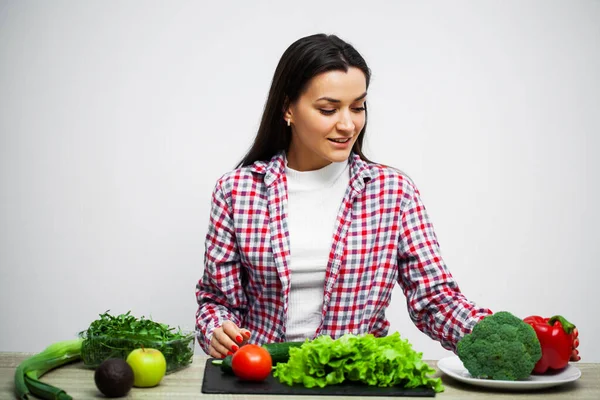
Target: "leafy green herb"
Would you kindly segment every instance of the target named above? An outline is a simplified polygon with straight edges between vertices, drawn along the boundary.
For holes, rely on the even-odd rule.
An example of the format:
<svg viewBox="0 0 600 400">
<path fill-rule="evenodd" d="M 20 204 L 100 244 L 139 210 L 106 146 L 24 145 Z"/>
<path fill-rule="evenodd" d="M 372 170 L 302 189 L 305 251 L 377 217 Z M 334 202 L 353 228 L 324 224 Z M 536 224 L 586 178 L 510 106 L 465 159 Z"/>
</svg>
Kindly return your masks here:
<svg viewBox="0 0 600 400">
<path fill-rule="evenodd" d="M 277 364 L 274 374 L 283 383 L 290 385 L 301 383 L 308 387 L 323 386 L 341 383 L 347 380 L 361 382 L 368 385 L 384 387 L 395 386 L 414 388 L 423 386 L 432 388 L 436 393 L 444 390 L 441 379 L 427 376 L 437 372 L 421 359 L 422 353 L 415 352 L 409 342 L 400 338 L 400 333 L 396 332 L 390 336 L 377 338 L 371 334 L 359 336 L 347 334 L 335 340 L 328 336 L 321 336 L 311 341 L 306 341 L 301 347 L 289 349 L 289 362 Z"/>
<path fill-rule="evenodd" d="M 191 363 L 193 358 L 195 333 L 183 333 L 180 328 L 176 329 L 167 325 L 153 321 L 144 317 L 137 318 L 129 312 L 113 317 L 108 311 L 99 315 L 100 318 L 92 322 L 86 331 L 79 332 L 79 336 L 84 339 L 82 345 L 82 357 L 84 364 L 93 367 L 97 367 L 105 360 L 109 358 L 117 358 L 126 359 L 128 354 L 134 349 L 142 347 L 155 348 L 162 352 L 167 362 L 167 373 L 171 372 L 186 366 Z"/>
</svg>

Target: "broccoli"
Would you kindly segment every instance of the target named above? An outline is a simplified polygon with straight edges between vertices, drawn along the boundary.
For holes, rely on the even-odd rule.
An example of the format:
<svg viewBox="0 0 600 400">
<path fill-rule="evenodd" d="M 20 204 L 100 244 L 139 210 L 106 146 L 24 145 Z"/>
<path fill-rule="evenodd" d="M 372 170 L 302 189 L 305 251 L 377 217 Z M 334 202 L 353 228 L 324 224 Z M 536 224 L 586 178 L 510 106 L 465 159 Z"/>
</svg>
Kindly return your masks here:
<svg viewBox="0 0 600 400">
<path fill-rule="evenodd" d="M 458 342 L 457 353 L 464 366 L 474 378 L 490 378 L 496 380 L 516 380 L 528 377 L 542 355 L 540 343 L 534 330 L 531 326 L 509 312 L 502 311 L 486 317 L 476 324 L 471 333 L 466 335 Z"/>
</svg>

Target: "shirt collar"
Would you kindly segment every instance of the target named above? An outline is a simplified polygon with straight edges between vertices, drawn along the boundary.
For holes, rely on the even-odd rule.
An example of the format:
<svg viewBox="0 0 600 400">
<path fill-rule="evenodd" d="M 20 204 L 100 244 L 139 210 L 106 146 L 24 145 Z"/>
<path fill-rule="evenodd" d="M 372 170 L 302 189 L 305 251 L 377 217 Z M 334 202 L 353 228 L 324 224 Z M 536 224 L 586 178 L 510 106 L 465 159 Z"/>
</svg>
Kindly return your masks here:
<svg viewBox="0 0 600 400">
<path fill-rule="evenodd" d="M 276 154 L 268 161 L 255 161 L 250 167 L 252 172 L 264 175 L 264 183 L 269 186 L 281 179 L 285 178 L 285 154 L 283 150 Z M 349 157 L 350 169 L 350 180 L 349 184 L 358 192 L 362 191 L 369 180 L 373 178 L 373 172 L 370 167 L 370 164 L 361 159 L 358 154 L 352 152 Z"/>
</svg>

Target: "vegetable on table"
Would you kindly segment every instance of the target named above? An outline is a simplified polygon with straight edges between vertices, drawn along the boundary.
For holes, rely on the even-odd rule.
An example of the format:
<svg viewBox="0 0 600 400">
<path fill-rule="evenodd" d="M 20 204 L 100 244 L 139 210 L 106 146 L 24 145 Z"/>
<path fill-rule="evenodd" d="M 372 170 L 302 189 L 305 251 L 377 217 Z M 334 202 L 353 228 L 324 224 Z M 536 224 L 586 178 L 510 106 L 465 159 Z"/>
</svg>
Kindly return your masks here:
<svg viewBox="0 0 600 400">
<path fill-rule="evenodd" d="M 321 336 L 311 341 L 307 341 L 300 347 L 294 347 L 289 350 L 290 357 L 287 363 L 278 363 L 273 374 L 283 383 L 290 385 L 300 383 L 307 387 L 321 387 L 341 383 L 347 380 L 380 387 L 399 386 L 408 388 L 431 387 L 436 393 L 444 390 L 441 379 L 427 376 L 437 371 L 421 360 L 422 353 L 416 353 L 408 341 L 401 339 L 399 332 L 386 337 L 376 337 L 372 334 L 360 335 L 346 334 L 335 340 L 328 336 Z"/>
<path fill-rule="evenodd" d="M 117 397 L 123 397 L 130 391 L 134 384 L 135 375 L 133 369 L 124 359 L 114 358 L 103 361 L 99 367 L 95 369 L 94 376 L 94 381 L 99 391 L 108 398 Z"/>
<path fill-rule="evenodd" d="M 282 362 L 287 362 L 289 358 L 289 352 L 291 348 L 299 347 L 306 342 L 304 341 L 295 341 L 291 342 L 267 343 L 261 346 L 268 351 L 271 356 L 273 365 Z"/>
<path fill-rule="evenodd" d="M 222 359 L 213 359 L 211 363 L 212 365 L 219 366 L 222 372 L 222 373 L 229 374 L 233 374 L 232 363 L 232 355 L 229 355 Z"/>
<path fill-rule="evenodd" d="M 41 352 L 30 357 L 21 362 L 17 367 L 15 373 L 15 390 L 19 399 L 29 399 L 30 394 L 31 395 L 44 399 L 49 399 L 68 400 L 73 399 L 64 390 L 45 383 L 39 380 L 45 373 L 53 369 L 68 363 L 80 360 L 82 341 L 81 339 L 74 339 L 55 343 L 49 346 Z"/>
<path fill-rule="evenodd" d="M 195 333 L 185 333 L 166 324 L 156 322 L 144 317 L 137 318 L 129 312 L 114 316 L 107 312 L 100 314 L 100 318 L 92 322 L 87 330 L 80 332 L 79 336 L 83 339 L 81 356 L 85 366 L 97 368 L 105 359 L 116 358 L 126 359 L 129 353 L 137 348 L 156 348 L 162 352 L 167 362 L 167 373 L 173 372 L 190 364 L 193 360 Z"/>
<path fill-rule="evenodd" d="M 571 357 L 572 352 L 575 347 L 574 343 L 575 339 L 575 325 L 566 320 L 563 316 L 557 315 L 550 318 L 546 318 L 534 315 L 524 319 L 524 322 L 532 326 L 541 345 L 542 357 L 535 365 L 533 372 L 537 374 L 542 374 L 550 370 L 559 370 L 566 367 Z"/>
<path fill-rule="evenodd" d="M 267 350 L 260 346 L 252 344 L 247 344 L 238 349 L 233 355 L 231 361 L 232 370 L 235 375 L 242 380 L 253 381 L 261 381 L 265 379 L 271 374 L 272 364 L 272 360 L 271 356 Z"/>
<path fill-rule="evenodd" d="M 475 325 L 471 333 L 466 335 L 458 342 L 457 353 L 463 364 L 473 377 L 500 380 L 515 380 L 527 378 L 531 373 L 542 356 L 541 346 L 533 327 L 509 312 L 501 311 L 484 318 Z"/>
<path fill-rule="evenodd" d="M 265 343 L 261 346 L 268 351 L 272 360 L 272 365 L 275 365 L 280 362 L 286 362 L 289 358 L 289 350 L 294 347 L 299 347 L 305 342 L 297 341 L 292 342 Z M 232 363 L 232 356 L 228 354 L 224 359 L 220 360 L 216 359 L 212 361 L 212 365 L 220 366 L 222 372 L 228 374 L 233 374 Z"/>
</svg>

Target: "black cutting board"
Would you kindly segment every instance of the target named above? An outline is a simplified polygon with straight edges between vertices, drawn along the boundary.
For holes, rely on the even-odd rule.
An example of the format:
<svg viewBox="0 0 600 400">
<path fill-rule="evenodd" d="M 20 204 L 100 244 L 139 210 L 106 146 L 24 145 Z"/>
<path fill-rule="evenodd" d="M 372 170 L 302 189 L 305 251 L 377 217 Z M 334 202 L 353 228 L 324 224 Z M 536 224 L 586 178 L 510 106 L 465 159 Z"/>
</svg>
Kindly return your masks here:
<svg viewBox="0 0 600 400">
<path fill-rule="evenodd" d="M 347 382 L 322 388 L 307 388 L 302 385 L 289 386 L 281 383 L 271 375 L 265 381 L 259 382 L 252 382 L 242 381 L 232 375 L 222 373 L 220 367 L 212 364 L 213 359 L 209 359 L 206 363 L 202 387 L 202 393 L 211 394 L 251 394 L 274 395 L 329 395 L 362 396 L 399 396 L 422 397 L 434 397 L 435 393 L 432 389 L 424 387 L 416 388 L 390 387 L 379 387 L 369 386 L 362 384 Z"/>
</svg>

